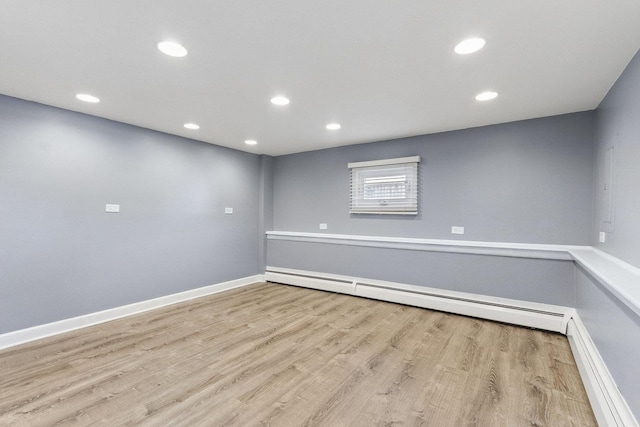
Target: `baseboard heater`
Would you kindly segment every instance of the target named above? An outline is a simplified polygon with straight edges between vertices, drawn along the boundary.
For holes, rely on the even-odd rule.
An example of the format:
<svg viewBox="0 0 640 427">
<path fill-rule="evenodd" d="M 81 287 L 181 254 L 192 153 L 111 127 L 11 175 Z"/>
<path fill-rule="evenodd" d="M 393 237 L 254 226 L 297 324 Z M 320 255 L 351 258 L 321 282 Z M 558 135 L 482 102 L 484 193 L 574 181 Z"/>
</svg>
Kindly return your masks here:
<svg viewBox="0 0 640 427">
<path fill-rule="evenodd" d="M 361 278 L 274 267 L 266 267 L 266 281 L 340 293 L 441 311 L 556 332 L 567 334 L 567 325 L 575 310 L 568 307 L 545 304 L 452 291 L 435 288 Z"/>
<path fill-rule="evenodd" d="M 586 391 L 592 405 L 593 410 L 599 425 L 615 427 L 638 427 L 638 423 L 614 381 L 607 367 L 580 318 L 576 315 L 568 323 L 567 336 Z"/>
</svg>

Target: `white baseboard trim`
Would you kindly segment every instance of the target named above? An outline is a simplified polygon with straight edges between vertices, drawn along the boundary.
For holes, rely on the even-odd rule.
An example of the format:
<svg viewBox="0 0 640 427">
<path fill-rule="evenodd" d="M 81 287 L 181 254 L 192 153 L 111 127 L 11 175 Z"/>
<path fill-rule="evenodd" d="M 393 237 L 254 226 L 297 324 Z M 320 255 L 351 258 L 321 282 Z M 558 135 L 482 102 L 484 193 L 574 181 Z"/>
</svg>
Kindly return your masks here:
<svg viewBox="0 0 640 427">
<path fill-rule="evenodd" d="M 204 296 L 213 294 L 259 282 L 265 281 L 265 275 L 255 275 L 173 294 L 118 307 L 45 324 L 11 332 L 0 335 L 0 349 L 6 348 L 63 333 L 136 314 Z"/>
<path fill-rule="evenodd" d="M 599 425 L 603 426 L 638 427 L 638 423 L 620 392 L 584 325 L 576 313 L 568 323 L 567 334 L 572 351 L 593 410 Z"/>
<path fill-rule="evenodd" d="M 291 269 L 268 267 L 267 266 L 265 276 L 266 281 L 290 285 L 351 295 L 355 295 L 356 291 L 355 281 L 351 278 L 343 276 Z"/>
<path fill-rule="evenodd" d="M 574 313 L 574 308 L 494 297 L 391 282 L 276 267 L 267 267 L 265 276 L 267 281 L 341 293 L 442 311 L 556 332 L 566 334 L 567 323 Z"/>
</svg>

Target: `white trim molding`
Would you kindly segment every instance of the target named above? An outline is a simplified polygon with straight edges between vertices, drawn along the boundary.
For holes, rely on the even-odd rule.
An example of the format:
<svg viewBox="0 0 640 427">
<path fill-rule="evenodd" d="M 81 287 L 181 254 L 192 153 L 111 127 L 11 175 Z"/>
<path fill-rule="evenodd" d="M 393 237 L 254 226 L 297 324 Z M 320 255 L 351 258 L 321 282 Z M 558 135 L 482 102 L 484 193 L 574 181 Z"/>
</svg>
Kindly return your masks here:
<svg viewBox="0 0 640 427">
<path fill-rule="evenodd" d="M 449 240 L 396 237 L 351 235 L 315 233 L 283 231 L 266 231 L 267 240 L 280 240 L 331 244 L 396 249 L 467 254 L 559 260 L 574 260 L 568 251 L 576 248 L 585 248 L 581 246 L 554 245 L 538 244 Z"/>
<path fill-rule="evenodd" d="M 583 382 L 598 424 L 604 426 L 637 427 L 638 423 L 616 385 L 610 373 L 601 357 L 586 328 L 576 312 L 568 324 L 567 336 Z"/>
<path fill-rule="evenodd" d="M 265 233 L 268 240 L 281 240 L 285 241 L 357 246 L 464 254 L 573 261 L 584 269 L 601 283 L 612 294 L 640 316 L 640 269 L 629 264 L 596 248 L 587 246 L 539 244 L 448 240 L 374 236 L 350 235 L 281 231 L 269 231 Z"/>
<path fill-rule="evenodd" d="M 575 249 L 570 252 L 575 262 L 583 268 L 617 298 L 634 311 L 636 315 L 640 316 L 640 269 L 633 266 L 623 261 L 596 248 L 590 247 L 580 249 Z"/>
<path fill-rule="evenodd" d="M 265 277 L 267 281 L 341 293 L 447 312 L 552 331 L 566 334 L 567 324 L 574 312 L 573 308 L 467 293 L 414 285 L 301 270 L 272 267 L 267 266 Z"/>
<path fill-rule="evenodd" d="M 421 160 L 420 156 L 411 156 L 407 157 L 390 159 L 376 160 L 370 161 L 352 162 L 348 163 L 348 168 L 359 168 L 377 166 L 381 166 L 398 164 L 411 163 L 419 163 Z"/>
<path fill-rule="evenodd" d="M 237 288 L 265 281 L 264 275 L 256 275 L 220 283 L 173 294 L 118 307 L 49 323 L 7 333 L 0 335 L 0 350 L 39 339 L 102 323 L 152 310 L 173 304 Z"/>
</svg>

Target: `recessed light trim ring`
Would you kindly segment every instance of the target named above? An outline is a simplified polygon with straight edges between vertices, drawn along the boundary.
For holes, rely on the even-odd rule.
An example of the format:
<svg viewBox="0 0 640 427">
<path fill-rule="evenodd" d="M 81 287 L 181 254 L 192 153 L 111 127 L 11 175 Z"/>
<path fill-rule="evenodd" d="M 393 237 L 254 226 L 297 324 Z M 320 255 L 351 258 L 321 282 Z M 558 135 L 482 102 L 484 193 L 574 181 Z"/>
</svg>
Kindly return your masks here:
<svg viewBox="0 0 640 427">
<path fill-rule="evenodd" d="M 478 101 L 487 101 L 495 99 L 499 94 L 497 93 L 499 92 L 491 91 L 485 91 L 476 95 L 475 98 Z"/>
<path fill-rule="evenodd" d="M 80 94 L 76 94 L 76 98 L 82 101 L 90 103 L 99 103 L 100 99 L 92 95 L 79 93 Z"/>
<path fill-rule="evenodd" d="M 157 48 L 163 53 L 169 56 L 176 57 L 184 57 L 189 53 L 185 47 L 178 43 L 170 41 L 162 41 L 157 44 Z"/>
<path fill-rule="evenodd" d="M 287 97 L 280 95 L 279 95 L 271 98 L 270 102 L 275 105 L 282 106 L 287 105 L 291 102 L 290 101 Z"/>
<path fill-rule="evenodd" d="M 455 46 L 454 50 L 457 54 L 461 55 L 465 55 L 476 52 L 482 49 L 486 45 L 486 40 L 482 38 L 478 37 L 472 37 L 474 38 L 469 38 L 462 41 Z"/>
</svg>

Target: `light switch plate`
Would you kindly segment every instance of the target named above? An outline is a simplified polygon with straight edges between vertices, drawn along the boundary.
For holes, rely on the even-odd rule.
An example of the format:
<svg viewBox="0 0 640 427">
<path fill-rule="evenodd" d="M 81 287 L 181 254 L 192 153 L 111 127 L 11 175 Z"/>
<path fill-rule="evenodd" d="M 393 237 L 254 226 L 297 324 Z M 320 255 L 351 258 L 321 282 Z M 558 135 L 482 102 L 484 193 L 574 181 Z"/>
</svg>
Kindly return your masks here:
<svg viewBox="0 0 640 427">
<path fill-rule="evenodd" d="M 120 211 L 120 205 L 116 204 L 107 204 L 106 203 L 105 212 L 110 213 L 119 213 Z"/>
<path fill-rule="evenodd" d="M 225 214 L 233 214 L 233 208 L 229 207 L 226 207 L 225 210 Z"/>
</svg>

